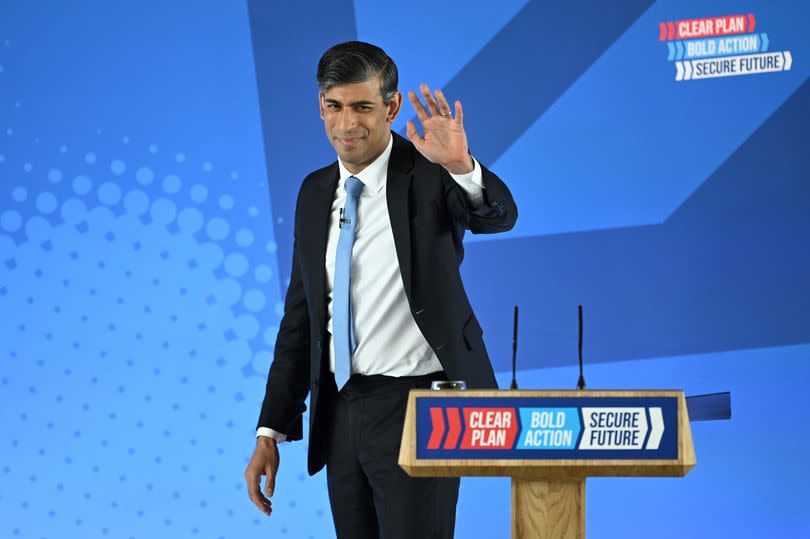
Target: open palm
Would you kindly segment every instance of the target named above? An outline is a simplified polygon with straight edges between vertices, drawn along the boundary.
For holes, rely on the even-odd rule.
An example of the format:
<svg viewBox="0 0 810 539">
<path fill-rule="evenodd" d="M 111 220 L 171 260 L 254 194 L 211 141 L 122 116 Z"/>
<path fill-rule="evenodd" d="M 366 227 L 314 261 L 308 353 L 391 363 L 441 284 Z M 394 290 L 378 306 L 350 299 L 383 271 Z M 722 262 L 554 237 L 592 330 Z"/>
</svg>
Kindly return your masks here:
<svg viewBox="0 0 810 539">
<path fill-rule="evenodd" d="M 427 159 L 432 162 L 446 167 L 452 164 L 463 164 L 468 163 L 472 166 L 468 153 L 467 139 L 463 126 L 463 112 L 460 100 L 455 100 L 455 117 L 441 90 L 435 90 L 436 96 L 435 100 L 426 83 L 421 83 L 420 89 L 430 112 L 429 114 L 414 91 L 409 91 L 408 96 L 422 124 L 424 136 L 420 136 L 414 124 L 410 119 L 406 123 L 406 131 L 408 136 L 420 153 Z"/>
</svg>

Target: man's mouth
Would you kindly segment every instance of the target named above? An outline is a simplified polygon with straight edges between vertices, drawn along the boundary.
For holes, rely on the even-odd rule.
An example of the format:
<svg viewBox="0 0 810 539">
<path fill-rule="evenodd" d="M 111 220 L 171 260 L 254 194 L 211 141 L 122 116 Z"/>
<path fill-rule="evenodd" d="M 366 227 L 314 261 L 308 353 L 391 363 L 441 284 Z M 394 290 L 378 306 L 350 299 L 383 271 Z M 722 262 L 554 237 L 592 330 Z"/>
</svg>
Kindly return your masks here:
<svg viewBox="0 0 810 539">
<path fill-rule="evenodd" d="M 337 139 L 342 145 L 347 146 L 353 146 L 357 144 L 361 139 L 360 137 L 349 138 L 337 137 Z"/>
</svg>

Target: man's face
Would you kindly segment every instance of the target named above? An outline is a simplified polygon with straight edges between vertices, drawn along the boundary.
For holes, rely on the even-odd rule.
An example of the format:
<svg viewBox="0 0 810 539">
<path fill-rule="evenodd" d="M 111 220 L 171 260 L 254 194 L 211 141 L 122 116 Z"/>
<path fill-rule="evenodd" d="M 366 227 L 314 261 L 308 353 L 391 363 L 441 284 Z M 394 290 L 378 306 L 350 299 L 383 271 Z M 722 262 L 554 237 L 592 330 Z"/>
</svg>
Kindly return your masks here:
<svg viewBox="0 0 810 539">
<path fill-rule="evenodd" d="M 388 144 L 391 123 L 396 117 L 400 109 L 402 97 L 398 91 L 386 107 L 383 102 L 380 90 L 380 80 L 378 76 L 363 82 L 334 86 L 320 93 L 320 114 L 324 122 L 326 133 L 341 160 L 350 172 L 358 173 L 380 155 Z"/>
</svg>

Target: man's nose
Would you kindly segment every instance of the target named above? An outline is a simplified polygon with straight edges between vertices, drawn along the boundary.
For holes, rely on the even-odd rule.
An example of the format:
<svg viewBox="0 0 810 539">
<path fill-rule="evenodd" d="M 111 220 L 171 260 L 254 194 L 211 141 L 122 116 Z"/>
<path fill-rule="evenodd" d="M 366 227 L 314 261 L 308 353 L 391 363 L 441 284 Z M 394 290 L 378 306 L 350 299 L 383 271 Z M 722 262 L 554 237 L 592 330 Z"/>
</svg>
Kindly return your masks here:
<svg viewBox="0 0 810 539">
<path fill-rule="evenodd" d="M 355 113 L 352 109 L 347 107 L 340 111 L 338 122 L 338 127 L 341 132 L 345 134 L 351 131 L 351 129 L 355 127 L 356 123 L 356 117 Z"/>
</svg>

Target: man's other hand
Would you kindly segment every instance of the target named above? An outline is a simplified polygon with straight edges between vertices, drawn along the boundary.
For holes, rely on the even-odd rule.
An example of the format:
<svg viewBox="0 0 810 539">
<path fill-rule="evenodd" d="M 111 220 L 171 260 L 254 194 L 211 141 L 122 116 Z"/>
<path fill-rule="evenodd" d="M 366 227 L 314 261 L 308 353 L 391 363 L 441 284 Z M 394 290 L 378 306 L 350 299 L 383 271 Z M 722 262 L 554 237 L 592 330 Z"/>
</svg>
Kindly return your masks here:
<svg viewBox="0 0 810 539">
<path fill-rule="evenodd" d="M 256 447 L 244 473 L 249 497 L 254 504 L 264 513 L 269 516 L 272 512 L 272 505 L 269 499 L 273 496 L 276 476 L 280 461 L 276 440 L 266 436 L 257 436 Z M 264 494 L 261 489 L 260 480 L 262 475 L 266 475 Z"/>
</svg>

